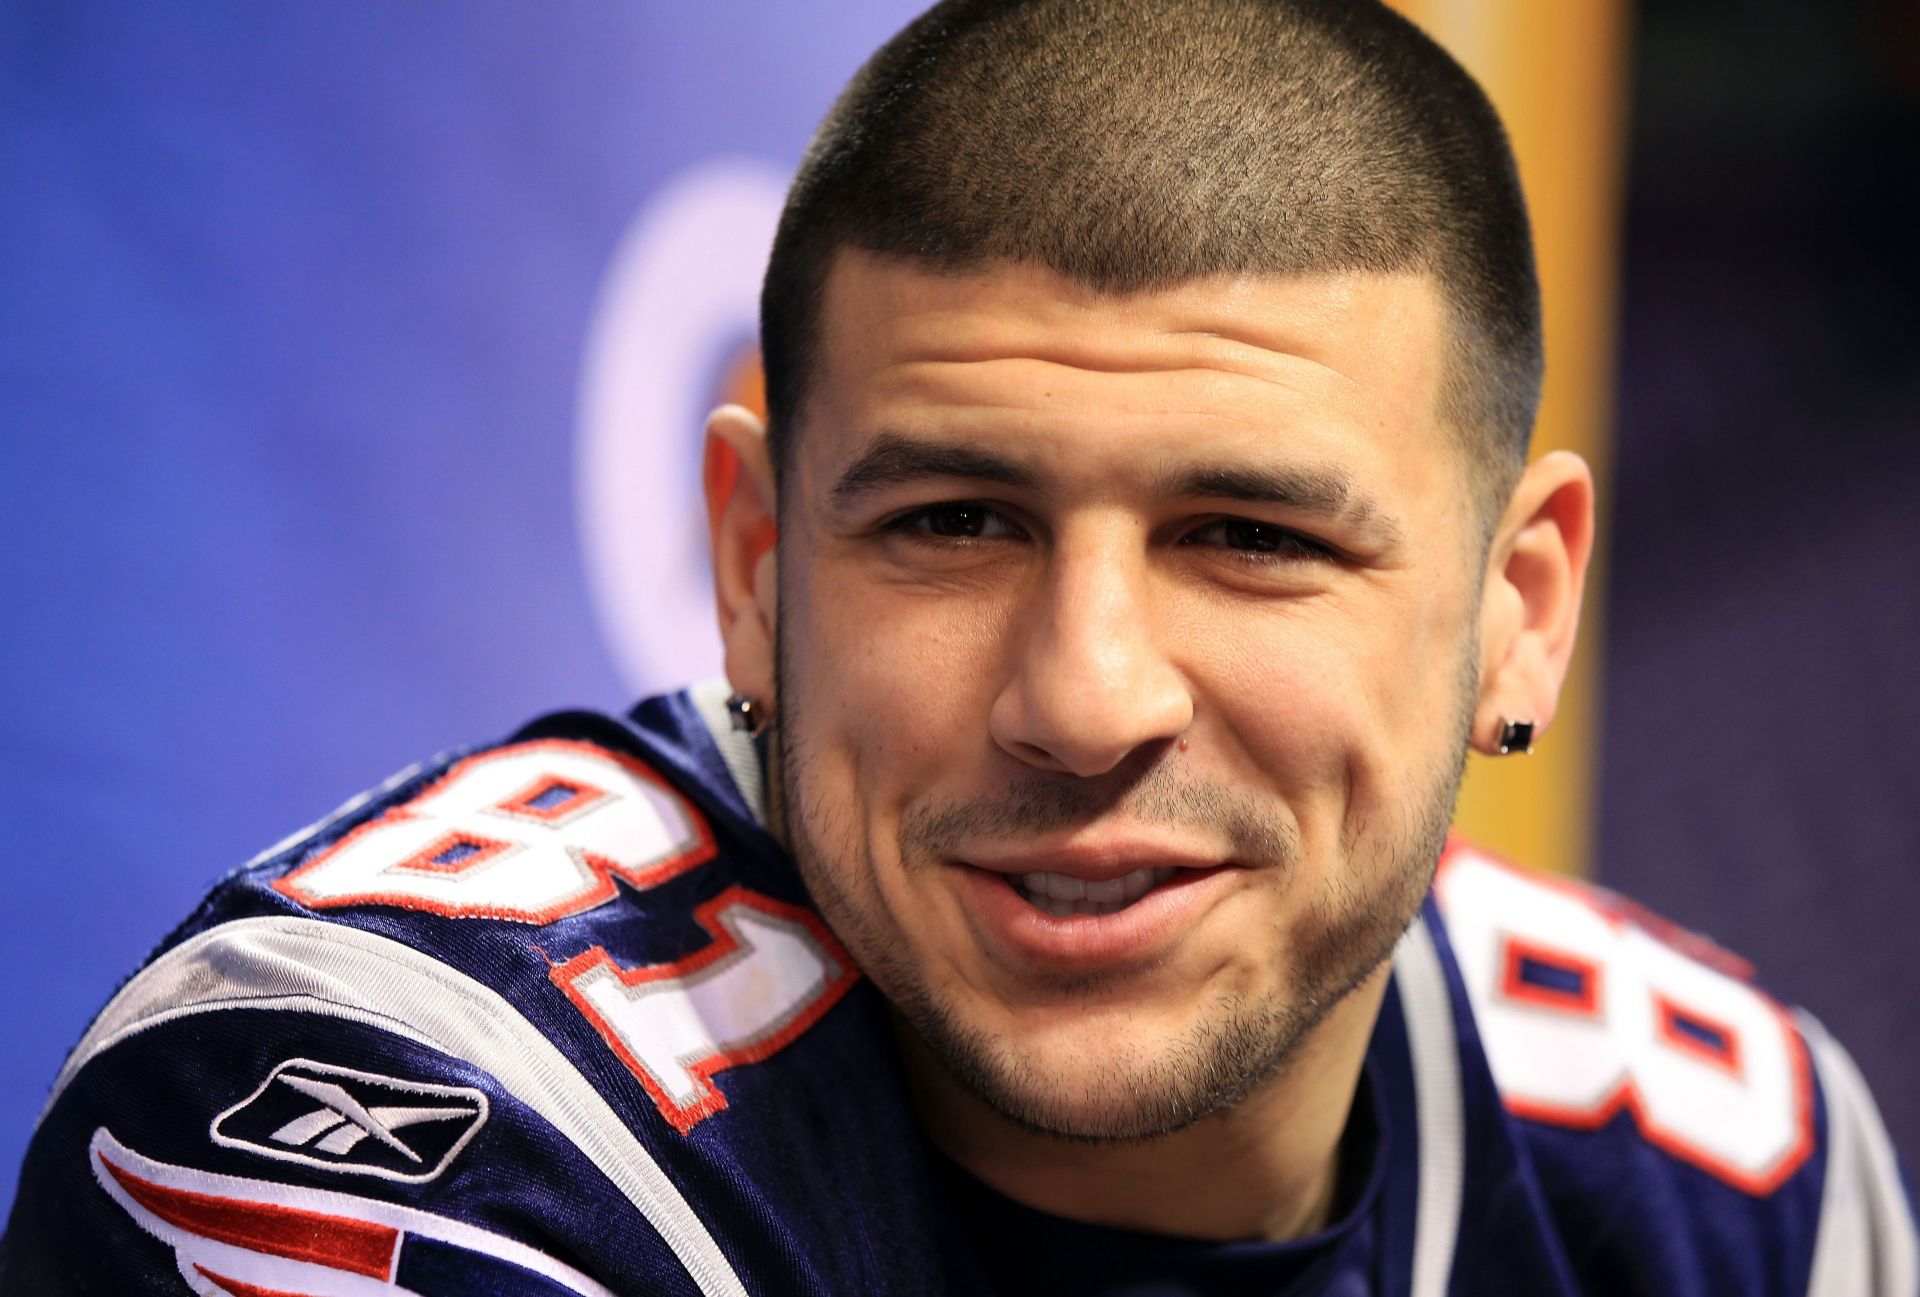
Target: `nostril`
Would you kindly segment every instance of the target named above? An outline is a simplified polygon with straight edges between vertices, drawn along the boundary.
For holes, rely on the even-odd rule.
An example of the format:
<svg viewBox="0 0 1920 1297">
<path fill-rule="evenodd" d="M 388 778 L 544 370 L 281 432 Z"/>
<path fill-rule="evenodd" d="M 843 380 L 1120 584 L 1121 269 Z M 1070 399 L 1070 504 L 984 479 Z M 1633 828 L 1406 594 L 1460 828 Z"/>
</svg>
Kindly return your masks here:
<svg viewBox="0 0 1920 1297">
<path fill-rule="evenodd" d="M 1046 748 L 1040 745 L 1024 741 L 1015 741 L 1009 745 L 1015 755 L 1024 761 L 1056 771 L 1065 770 L 1064 765 Z"/>
</svg>

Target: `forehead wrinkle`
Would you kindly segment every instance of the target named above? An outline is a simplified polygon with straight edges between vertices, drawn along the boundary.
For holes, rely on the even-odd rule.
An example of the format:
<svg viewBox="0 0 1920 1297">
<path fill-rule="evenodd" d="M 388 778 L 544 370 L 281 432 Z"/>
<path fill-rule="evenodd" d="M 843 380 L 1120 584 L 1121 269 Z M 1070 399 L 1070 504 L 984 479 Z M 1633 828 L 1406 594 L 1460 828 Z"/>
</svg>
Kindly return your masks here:
<svg viewBox="0 0 1920 1297">
<path fill-rule="evenodd" d="M 1364 322 L 1339 318 L 1343 313 L 1322 308 L 1302 318 L 1277 321 L 1239 318 L 1240 311 L 1209 315 L 1183 302 L 1169 312 L 1174 319 L 1137 318 L 1120 304 L 1105 300 L 1093 306 L 1047 302 L 1017 310 L 997 301 L 968 301 L 900 311 L 883 322 L 896 353 L 891 365 L 966 366 L 1019 362 L 1096 374 L 1213 375 L 1244 378 L 1301 392 L 1315 382 L 1331 382 L 1352 390 L 1365 390 L 1367 383 L 1338 363 L 1337 348 L 1315 332 L 1330 329 L 1343 335 L 1364 329 Z M 857 333 L 880 325 L 878 302 L 849 304 L 877 318 L 841 321 L 842 327 Z"/>
<path fill-rule="evenodd" d="M 1306 375 L 1287 371 L 1302 368 L 1349 391 L 1365 390 L 1360 382 L 1334 366 L 1300 353 L 1247 348 L 1233 355 L 1148 355 L 1135 347 L 1135 354 L 1124 355 L 1120 346 L 1106 351 L 1085 347 L 1033 344 L 1000 337 L 974 348 L 944 339 L 927 347 L 927 354 L 902 356 L 887 367 L 898 370 L 919 371 L 938 382 L 942 372 L 1016 374 L 1030 367 L 1042 375 L 1055 370 L 1066 374 L 1117 375 L 1205 381 L 1246 380 L 1312 400 L 1315 395 Z"/>
</svg>

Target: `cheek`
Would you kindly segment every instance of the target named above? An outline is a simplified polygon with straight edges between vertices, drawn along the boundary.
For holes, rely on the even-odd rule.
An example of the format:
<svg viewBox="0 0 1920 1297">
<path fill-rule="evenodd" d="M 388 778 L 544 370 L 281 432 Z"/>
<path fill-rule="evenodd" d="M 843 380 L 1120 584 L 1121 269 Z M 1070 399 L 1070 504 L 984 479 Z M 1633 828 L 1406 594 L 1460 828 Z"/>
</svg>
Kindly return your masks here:
<svg viewBox="0 0 1920 1297">
<path fill-rule="evenodd" d="M 1356 742 L 1364 742 L 1375 727 L 1378 687 L 1372 656 L 1376 647 L 1348 616 L 1335 615 L 1323 608 L 1246 609 L 1213 632 L 1190 635 L 1192 674 L 1204 697 L 1204 711 L 1214 711 L 1257 769 L 1268 773 L 1288 792 L 1298 794 L 1300 782 L 1320 782 Z"/>
<path fill-rule="evenodd" d="M 1398 819 L 1394 812 L 1435 764 L 1437 723 L 1456 709 L 1459 636 L 1435 624 L 1435 604 L 1425 600 L 1396 603 L 1380 599 L 1242 614 L 1229 634 L 1200 635 L 1191 642 L 1213 646 L 1193 656 L 1193 673 L 1224 728 L 1226 759 L 1239 765 L 1231 777 L 1256 781 L 1281 796 L 1299 825 L 1308 858 L 1331 858 L 1360 822 Z"/>
<path fill-rule="evenodd" d="M 831 570 L 816 573 L 806 606 L 794 620 L 789 668 L 801 678 L 811 757 L 857 767 L 861 799 L 870 805 L 934 778 L 942 766 L 967 762 L 968 746 L 983 743 L 1003 646 L 1004 601 L 911 592 L 849 572 L 839 580 Z"/>
<path fill-rule="evenodd" d="M 899 864 L 898 829 L 903 811 L 977 776 L 988 741 L 987 718 L 1004 617 L 990 609 L 912 595 L 820 564 L 804 586 L 797 581 L 783 596 L 782 646 L 796 705 L 787 748 L 787 774 L 802 868 L 813 896 L 863 968 L 896 999 L 923 982 L 926 968 L 944 966 L 943 954 L 966 944 L 951 898 Z"/>
</svg>

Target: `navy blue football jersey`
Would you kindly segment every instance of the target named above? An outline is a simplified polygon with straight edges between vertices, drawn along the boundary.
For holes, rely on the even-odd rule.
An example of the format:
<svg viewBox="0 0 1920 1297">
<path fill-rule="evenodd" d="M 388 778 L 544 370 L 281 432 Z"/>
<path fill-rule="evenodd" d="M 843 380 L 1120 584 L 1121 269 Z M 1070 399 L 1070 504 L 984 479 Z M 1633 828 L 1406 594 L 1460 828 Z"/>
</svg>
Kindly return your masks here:
<svg viewBox="0 0 1920 1297">
<path fill-rule="evenodd" d="M 1722 953 L 1596 889 L 1535 877 L 1456 843 L 1421 916 L 1401 943 L 1342 1149 L 1342 1199 L 1327 1230 L 1286 1244 L 1210 1245 L 1124 1234 L 1041 1216 L 971 1181 L 931 1149 L 910 1112 L 879 998 L 811 907 L 791 861 L 763 826 L 761 771 L 750 743 L 727 727 L 720 686 L 643 702 L 629 717 L 556 714 L 506 740 L 409 770 L 227 878 L 110 1002 L 65 1062 L 34 1134 L 0 1256 L 0 1293 L 243 1297 L 724 1295 L 1003 1292 L 1762 1295 L 1913 1297 L 1917 1278 L 1913 1218 L 1886 1133 L 1852 1064 L 1815 1022 L 1782 1008 Z"/>
</svg>

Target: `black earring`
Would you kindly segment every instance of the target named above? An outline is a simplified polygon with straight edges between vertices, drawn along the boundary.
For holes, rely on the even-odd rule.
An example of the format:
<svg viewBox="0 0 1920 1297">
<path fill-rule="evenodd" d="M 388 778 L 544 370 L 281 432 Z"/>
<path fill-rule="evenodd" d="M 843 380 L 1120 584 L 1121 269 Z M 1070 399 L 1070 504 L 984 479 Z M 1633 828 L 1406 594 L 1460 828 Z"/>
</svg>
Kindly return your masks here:
<svg viewBox="0 0 1920 1297">
<path fill-rule="evenodd" d="M 1502 726 L 1497 745 L 1497 754 L 1508 755 L 1513 753 L 1530 754 L 1532 750 L 1535 725 L 1533 721 L 1521 721 L 1502 718 Z"/>
<path fill-rule="evenodd" d="M 757 701 L 743 694 L 735 693 L 727 699 L 726 708 L 732 728 L 755 737 L 765 728 L 767 717 L 764 710 Z"/>
</svg>

